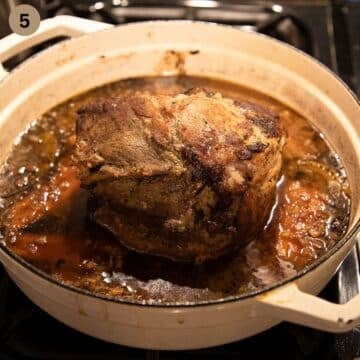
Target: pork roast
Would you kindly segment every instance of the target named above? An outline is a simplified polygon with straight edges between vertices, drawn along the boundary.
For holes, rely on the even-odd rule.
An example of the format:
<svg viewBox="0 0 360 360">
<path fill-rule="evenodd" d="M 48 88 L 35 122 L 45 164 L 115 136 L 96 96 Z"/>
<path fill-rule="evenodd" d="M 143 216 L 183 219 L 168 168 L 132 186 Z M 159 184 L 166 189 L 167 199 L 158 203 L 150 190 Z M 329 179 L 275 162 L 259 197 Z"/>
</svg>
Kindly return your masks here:
<svg viewBox="0 0 360 360">
<path fill-rule="evenodd" d="M 217 258 L 243 244 L 262 229 L 268 218 L 275 199 L 276 184 L 281 170 L 284 135 L 276 112 L 253 103 L 236 101 L 199 89 L 175 96 L 155 95 L 144 92 L 136 92 L 118 97 L 95 101 L 79 109 L 76 127 L 77 138 L 75 158 L 83 187 L 89 188 L 97 200 L 98 206 L 94 214 L 95 221 L 107 228 L 127 247 L 137 251 L 163 256 L 175 260 L 200 262 Z"/>
</svg>

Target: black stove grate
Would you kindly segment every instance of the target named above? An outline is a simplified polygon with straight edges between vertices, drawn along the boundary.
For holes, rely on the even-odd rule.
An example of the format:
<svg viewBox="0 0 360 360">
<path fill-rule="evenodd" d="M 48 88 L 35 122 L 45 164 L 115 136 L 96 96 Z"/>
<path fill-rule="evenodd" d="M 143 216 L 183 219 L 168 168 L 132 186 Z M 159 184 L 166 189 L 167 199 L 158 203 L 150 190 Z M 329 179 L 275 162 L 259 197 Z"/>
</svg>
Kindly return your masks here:
<svg viewBox="0 0 360 360">
<path fill-rule="evenodd" d="M 318 1 L 287 1 L 271 4 L 267 2 L 213 1 L 164 1 L 108 0 L 104 1 L 84 0 L 75 1 L 65 0 L 29 0 L 24 3 L 33 3 L 41 12 L 43 18 L 63 14 L 74 15 L 117 24 L 154 19 L 184 19 L 219 22 L 238 27 L 248 31 L 258 31 L 286 42 L 312 55 L 336 72 L 359 94 L 360 88 L 360 4 L 350 0 Z M 79 333 L 56 321 L 30 302 L 17 288 L 0 265 L 0 360 L 37 359 L 72 360 L 153 359 L 233 359 L 246 358 L 309 359 L 352 359 L 356 356 L 360 356 L 360 333 L 357 329 L 344 335 L 335 335 L 295 325 L 284 323 L 256 336 L 232 344 L 203 350 L 175 352 L 147 351 L 109 344 Z M 320 296 L 335 302 L 345 302 L 359 291 L 360 284 L 359 267 L 359 253 L 355 248 L 338 272 Z M 26 53 L 8 62 L 8 68 L 12 68 L 30 54 Z"/>
</svg>

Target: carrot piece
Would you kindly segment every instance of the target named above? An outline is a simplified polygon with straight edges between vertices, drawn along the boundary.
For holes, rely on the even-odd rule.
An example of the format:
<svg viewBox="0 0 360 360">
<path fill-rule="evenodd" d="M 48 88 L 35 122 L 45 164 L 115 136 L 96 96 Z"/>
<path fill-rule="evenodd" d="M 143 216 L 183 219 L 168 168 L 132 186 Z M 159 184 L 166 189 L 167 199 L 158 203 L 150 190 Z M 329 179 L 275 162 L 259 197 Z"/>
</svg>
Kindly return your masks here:
<svg viewBox="0 0 360 360">
<path fill-rule="evenodd" d="M 329 213 L 327 209 L 327 195 L 312 186 L 302 184 L 298 181 L 288 183 L 284 190 L 285 196 L 285 202 L 281 204 L 276 239 L 276 247 L 278 255 L 285 260 L 304 266 L 318 257 L 318 255 L 325 251 L 327 247 L 325 236 Z"/>
<path fill-rule="evenodd" d="M 73 166 L 69 165 L 68 161 L 64 161 L 59 164 L 58 170 L 48 183 L 36 188 L 29 194 L 22 199 L 16 201 L 6 214 L 3 222 L 9 231 L 15 231 L 24 228 L 49 214 L 67 201 L 80 187 L 80 181 L 76 176 L 76 172 Z"/>
</svg>

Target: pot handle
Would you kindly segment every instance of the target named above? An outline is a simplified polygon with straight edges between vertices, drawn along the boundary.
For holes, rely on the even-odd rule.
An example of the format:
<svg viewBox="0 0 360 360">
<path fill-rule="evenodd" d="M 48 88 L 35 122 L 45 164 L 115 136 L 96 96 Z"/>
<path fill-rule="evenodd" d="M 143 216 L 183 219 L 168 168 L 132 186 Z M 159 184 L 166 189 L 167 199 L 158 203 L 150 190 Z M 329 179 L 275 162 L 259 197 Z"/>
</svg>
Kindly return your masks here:
<svg viewBox="0 0 360 360">
<path fill-rule="evenodd" d="M 63 15 L 41 21 L 40 25 L 36 32 L 28 36 L 23 36 L 13 33 L 0 40 L 0 79 L 7 75 L 7 71 L 3 67 L 2 63 L 22 51 L 48 40 L 61 36 L 74 37 L 88 33 L 109 28 L 113 26 L 113 25 L 72 16 Z"/>
<path fill-rule="evenodd" d="M 261 295 L 256 298 L 257 302 L 264 307 L 263 311 L 271 317 L 315 328 L 323 331 L 334 332 L 346 332 L 360 325 L 360 293 L 344 304 L 335 304 L 310 294 L 301 291 L 296 283 L 292 283 L 282 288 L 273 290 Z"/>
</svg>

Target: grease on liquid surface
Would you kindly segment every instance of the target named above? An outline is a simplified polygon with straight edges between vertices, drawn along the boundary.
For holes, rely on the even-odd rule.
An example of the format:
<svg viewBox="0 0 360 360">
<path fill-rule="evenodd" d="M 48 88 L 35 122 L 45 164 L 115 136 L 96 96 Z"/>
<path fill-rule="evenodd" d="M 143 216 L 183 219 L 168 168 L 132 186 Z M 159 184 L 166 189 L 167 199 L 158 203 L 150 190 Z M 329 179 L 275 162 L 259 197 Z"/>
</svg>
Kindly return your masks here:
<svg viewBox="0 0 360 360">
<path fill-rule="evenodd" d="M 33 123 L 15 146 L 0 172 L 0 239 L 14 252 L 58 280 L 88 290 L 133 301 L 164 303 L 210 300 L 260 289 L 294 275 L 330 249 L 344 234 L 347 226 L 350 205 L 348 183 L 338 157 L 329 147 L 318 132 L 302 117 L 266 96 L 232 84 L 208 79 L 182 76 L 134 79 L 125 80 L 90 91 L 54 108 Z M 198 266 L 135 253 L 126 249 L 108 232 L 93 222 L 91 218 L 91 198 L 88 192 L 80 188 L 80 183 L 72 166 L 70 157 L 75 140 L 74 129 L 77 107 L 96 98 L 115 95 L 126 91 L 141 90 L 172 94 L 185 91 L 192 87 L 206 87 L 235 99 L 254 101 L 278 110 L 287 132 L 282 175 L 278 183 L 276 203 L 265 229 L 245 247 L 230 255 L 216 261 Z"/>
</svg>

